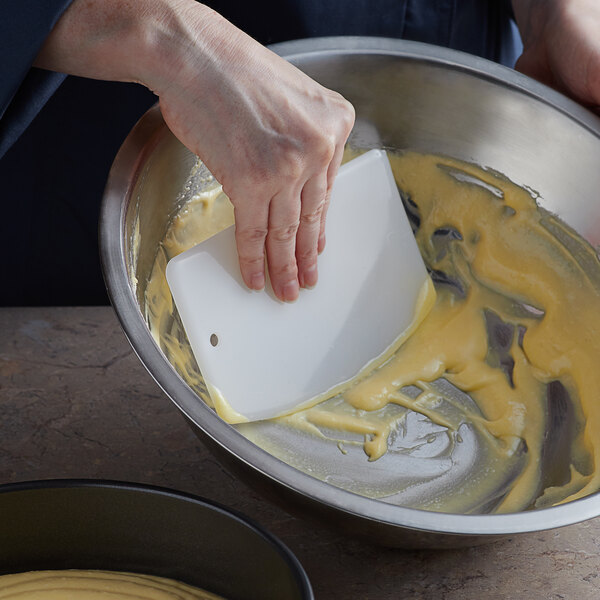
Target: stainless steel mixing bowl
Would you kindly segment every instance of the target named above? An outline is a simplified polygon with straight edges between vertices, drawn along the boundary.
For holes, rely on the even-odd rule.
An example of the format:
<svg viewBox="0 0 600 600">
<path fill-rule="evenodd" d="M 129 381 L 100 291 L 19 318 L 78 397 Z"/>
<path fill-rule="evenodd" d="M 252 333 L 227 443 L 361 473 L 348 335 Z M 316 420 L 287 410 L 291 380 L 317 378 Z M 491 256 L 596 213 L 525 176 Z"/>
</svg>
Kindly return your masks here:
<svg viewBox="0 0 600 600">
<path fill-rule="evenodd" d="M 495 168 L 517 183 L 528 186 L 541 195 L 543 206 L 558 215 L 594 245 L 600 243 L 600 206 L 597 196 L 600 185 L 600 120 L 567 98 L 511 70 L 465 54 L 421 44 L 378 38 L 332 38 L 284 43 L 273 48 L 321 83 L 344 94 L 356 107 L 357 123 L 350 142 L 359 149 L 377 146 L 443 154 Z M 195 159 L 168 131 L 156 107 L 142 118 L 124 143 L 114 163 L 106 189 L 101 220 L 101 246 L 105 275 L 112 302 L 130 341 L 144 365 L 223 463 L 280 503 L 349 532 L 382 544 L 409 547 L 444 547 L 479 543 L 508 535 L 568 525 L 600 514 L 600 498 L 598 494 L 565 505 L 513 514 L 491 515 L 444 514 L 409 508 L 370 498 L 324 481 L 317 464 L 297 469 L 253 444 L 237 430 L 220 420 L 178 375 L 152 337 L 142 314 L 145 287 L 161 238 L 182 197 L 182 191 Z M 345 478 L 351 482 L 355 474 L 350 461 Z M 301 446 L 292 453 L 303 456 Z"/>
</svg>

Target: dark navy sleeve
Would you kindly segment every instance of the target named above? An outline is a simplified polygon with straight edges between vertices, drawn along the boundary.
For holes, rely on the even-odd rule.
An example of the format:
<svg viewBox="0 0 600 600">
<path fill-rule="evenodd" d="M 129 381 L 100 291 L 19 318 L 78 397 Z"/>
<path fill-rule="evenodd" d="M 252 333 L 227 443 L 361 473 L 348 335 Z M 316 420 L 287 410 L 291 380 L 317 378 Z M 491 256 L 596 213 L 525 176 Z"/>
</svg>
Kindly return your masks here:
<svg viewBox="0 0 600 600">
<path fill-rule="evenodd" d="M 203 0 L 264 45 L 289 40 L 322 36 L 352 35 L 400 38 L 419 41 L 460 50 L 512 66 L 522 49 L 519 34 L 515 24 L 510 0 L 254 0 L 250 2 L 234 2 L 230 0 Z"/>
<path fill-rule="evenodd" d="M 27 127 L 32 120 L 63 80 L 64 75 L 35 68 L 32 65 L 44 41 L 58 20 L 72 0 L 0 0 L 0 156 L 2 156 Z"/>
</svg>

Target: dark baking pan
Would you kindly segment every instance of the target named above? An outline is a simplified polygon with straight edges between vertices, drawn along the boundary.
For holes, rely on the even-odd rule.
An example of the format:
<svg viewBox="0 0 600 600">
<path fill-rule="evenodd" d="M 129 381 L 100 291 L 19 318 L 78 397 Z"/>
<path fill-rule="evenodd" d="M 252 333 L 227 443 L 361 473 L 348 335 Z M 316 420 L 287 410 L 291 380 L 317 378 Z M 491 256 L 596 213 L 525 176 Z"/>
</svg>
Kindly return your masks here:
<svg viewBox="0 0 600 600">
<path fill-rule="evenodd" d="M 81 480 L 54 480 L 0 485 L 0 574 L 45 569 L 99 569 L 138 572 L 176 579 L 222 596 L 228 600 L 310 600 L 314 598 L 307 576 L 294 555 L 278 540 L 247 518 L 204 499 L 165 489 L 128 483 Z"/>
</svg>

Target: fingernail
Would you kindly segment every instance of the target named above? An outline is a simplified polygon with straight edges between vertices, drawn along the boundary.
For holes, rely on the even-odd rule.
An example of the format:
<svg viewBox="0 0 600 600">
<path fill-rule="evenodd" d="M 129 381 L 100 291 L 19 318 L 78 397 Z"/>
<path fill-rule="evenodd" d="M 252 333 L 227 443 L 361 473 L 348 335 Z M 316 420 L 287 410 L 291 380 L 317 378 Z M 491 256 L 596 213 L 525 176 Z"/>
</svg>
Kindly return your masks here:
<svg viewBox="0 0 600 600">
<path fill-rule="evenodd" d="M 318 243 L 318 252 L 320 255 L 323 251 L 325 247 L 326 243 L 326 238 L 325 234 L 321 234 L 319 238 Z"/>
<path fill-rule="evenodd" d="M 262 290 L 265 285 L 265 280 L 264 273 L 255 273 L 251 276 L 250 285 L 251 289 L 258 290 Z"/>
<path fill-rule="evenodd" d="M 302 283 L 302 288 L 313 288 L 317 284 L 318 276 L 318 270 L 317 265 L 313 265 L 307 269 L 303 272 Z"/>
<path fill-rule="evenodd" d="M 297 280 L 292 280 L 284 285 L 281 289 L 281 297 L 284 301 L 289 302 L 293 302 L 298 298 L 299 290 L 299 285 Z"/>
</svg>

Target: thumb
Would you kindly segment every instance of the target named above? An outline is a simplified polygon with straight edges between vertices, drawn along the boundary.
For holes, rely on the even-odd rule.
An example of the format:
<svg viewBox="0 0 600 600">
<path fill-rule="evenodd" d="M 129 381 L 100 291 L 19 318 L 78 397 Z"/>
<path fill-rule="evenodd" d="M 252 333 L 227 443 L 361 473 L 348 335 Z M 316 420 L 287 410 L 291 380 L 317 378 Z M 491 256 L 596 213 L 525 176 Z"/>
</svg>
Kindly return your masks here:
<svg viewBox="0 0 600 600">
<path fill-rule="evenodd" d="M 538 54 L 527 49 L 518 59 L 515 64 L 515 69 L 523 74 L 533 78 L 542 83 L 556 89 L 558 87 L 557 83 L 549 66 L 546 61 L 541 58 Z"/>
</svg>

